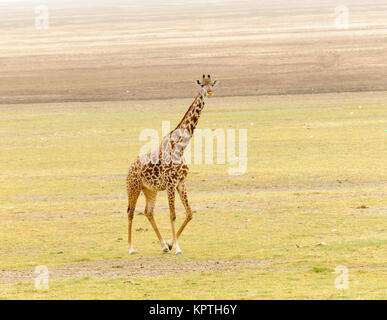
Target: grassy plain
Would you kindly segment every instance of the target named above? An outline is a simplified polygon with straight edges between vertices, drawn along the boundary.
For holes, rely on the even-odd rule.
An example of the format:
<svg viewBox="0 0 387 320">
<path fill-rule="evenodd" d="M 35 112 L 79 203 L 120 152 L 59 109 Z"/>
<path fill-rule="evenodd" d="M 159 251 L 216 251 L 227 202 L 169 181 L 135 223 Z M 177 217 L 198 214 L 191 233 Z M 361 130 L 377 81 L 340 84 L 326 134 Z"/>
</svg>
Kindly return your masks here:
<svg viewBox="0 0 387 320">
<path fill-rule="evenodd" d="M 54 0 L 49 3 L 49 29 L 35 29 L 35 8 L 41 1 L 0 2 L 0 299 L 66 299 L 70 298 L 111 299 L 259 299 L 385 299 L 387 287 L 387 148 L 387 35 L 386 6 L 384 0 L 348 0 L 350 23 L 347 30 L 334 27 L 336 1 L 242 1 L 183 1 Z M 248 129 L 248 171 L 242 176 L 228 176 L 229 164 L 191 164 L 187 186 L 194 217 L 179 241 L 184 255 L 162 254 L 154 233 L 143 215 L 134 217 L 134 245 L 138 255 L 129 257 L 126 244 L 127 230 L 125 177 L 128 167 L 144 143 L 138 138 L 144 128 L 161 131 L 162 120 L 178 123 L 198 91 L 194 81 L 204 73 L 209 73 L 221 83 L 203 112 L 198 129 Z M 160 194 L 155 210 L 156 220 L 165 238 L 171 237 L 166 194 Z M 50 273 L 50 290 L 36 291 L 34 267 L 46 265 Z M 340 291 L 334 287 L 337 266 L 348 267 L 349 289 Z M 184 209 L 177 200 L 178 224 L 184 220 Z M 143 212 L 144 200 L 141 196 L 136 213 Z"/>
<path fill-rule="evenodd" d="M 1 230 L 0 235 L 1 251 L 0 270 L 23 269 L 43 265 L 53 268 L 53 280 L 48 291 L 36 291 L 32 281 L 25 283 L 18 273 L 7 275 L 20 283 L 3 283 L 0 287 L 3 291 L 2 297 L 39 298 L 180 298 L 182 289 L 188 298 L 386 298 L 386 186 L 387 182 L 385 137 L 386 119 L 382 117 L 387 107 L 384 93 L 343 94 L 216 98 L 209 99 L 198 128 L 248 128 L 248 170 L 243 176 L 228 176 L 228 165 L 192 165 L 187 185 L 195 217 L 181 237 L 182 257 L 162 254 L 155 235 L 144 216 L 136 216 L 134 240 L 138 255 L 128 257 L 126 242 L 126 213 L 125 175 L 130 159 L 135 157 L 142 144 L 137 137 L 143 128 L 161 129 L 162 120 L 178 121 L 191 100 L 150 101 L 36 105 L 18 105 L 3 109 L 1 123 Z M 109 280 L 103 275 L 113 267 L 112 260 L 144 261 L 152 270 L 138 277 L 136 270 L 123 270 Z M 168 239 L 170 232 L 166 194 L 161 194 L 156 207 L 156 218 L 162 232 Z M 242 263 L 223 272 L 197 272 L 199 266 L 216 259 L 221 263 L 234 259 Z M 342 292 L 334 287 L 335 269 L 339 264 L 349 268 L 350 288 Z M 98 275 L 84 267 L 74 280 L 66 269 L 55 271 L 55 266 L 64 265 L 75 270 L 77 263 L 88 263 L 101 271 Z M 173 269 L 168 276 L 158 269 L 168 268 L 162 261 L 182 263 L 184 275 Z M 184 219 L 184 209 L 178 201 L 178 223 Z M 143 211 L 144 201 L 141 197 L 137 209 Z M 242 262 L 256 258 L 256 264 Z M 324 241 L 326 246 L 315 246 Z"/>
</svg>

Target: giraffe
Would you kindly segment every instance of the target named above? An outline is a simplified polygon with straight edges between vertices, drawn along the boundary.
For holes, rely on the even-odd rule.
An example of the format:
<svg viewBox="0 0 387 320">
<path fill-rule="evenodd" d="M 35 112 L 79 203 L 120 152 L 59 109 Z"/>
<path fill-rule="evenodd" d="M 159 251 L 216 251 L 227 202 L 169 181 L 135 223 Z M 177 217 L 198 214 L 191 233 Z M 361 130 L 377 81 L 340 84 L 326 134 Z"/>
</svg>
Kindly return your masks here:
<svg viewBox="0 0 387 320">
<path fill-rule="evenodd" d="M 132 225 L 136 203 L 141 192 L 143 192 L 146 202 L 145 210 L 144 214 L 149 221 L 154 230 L 164 252 L 169 252 L 174 246 L 176 255 L 182 253 L 178 243 L 178 239 L 186 226 L 192 218 L 192 211 L 189 204 L 186 191 L 185 182 L 188 172 L 188 167 L 185 162 L 183 153 L 191 138 L 197 125 L 201 112 L 205 106 L 204 97 L 213 95 L 213 90 L 219 81 L 212 81 L 210 75 L 203 75 L 203 79 L 196 82 L 201 88 L 193 102 L 176 128 L 164 137 L 158 149 L 147 154 L 138 156 L 130 166 L 127 178 L 127 183 L 128 205 L 127 211 L 128 217 L 128 236 L 129 254 L 135 254 L 132 242 Z M 165 242 L 159 231 L 154 218 L 154 209 L 158 192 L 167 190 L 169 206 L 171 227 L 172 231 L 172 241 Z M 175 210 L 175 198 L 176 190 L 179 195 L 185 209 L 186 218 L 176 233 L 175 226 L 176 215 Z"/>
</svg>

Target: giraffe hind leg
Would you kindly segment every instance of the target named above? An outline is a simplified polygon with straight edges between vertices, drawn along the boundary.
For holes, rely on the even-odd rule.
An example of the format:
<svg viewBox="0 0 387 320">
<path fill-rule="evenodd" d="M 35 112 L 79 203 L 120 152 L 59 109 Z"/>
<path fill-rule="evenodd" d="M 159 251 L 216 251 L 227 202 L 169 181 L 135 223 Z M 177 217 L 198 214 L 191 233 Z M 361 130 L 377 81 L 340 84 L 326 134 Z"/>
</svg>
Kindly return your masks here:
<svg viewBox="0 0 387 320">
<path fill-rule="evenodd" d="M 145 188 L 143 190 L 146 200 L 145 214 L 148 220 L 152 226 L 158 238 L 163 251 L 164 252 L 169 252 L 168 246 L 162 237 L 159 231 L 153 214 L 156 201 L 157 193 L 157 191 L 153 191 Z"/>
<path fill-rule="evenodd" d="M 135 252 L 133 248 L 132 239 L 132 227 L 133 219 L 137 201 L 141 191 L 137 183 L 133 186 L 132 186 L 128 184 L 128 206 L 127 210 L 128 218 L 128 238 L 129 254 L 133 255 Z"/>
</svg>

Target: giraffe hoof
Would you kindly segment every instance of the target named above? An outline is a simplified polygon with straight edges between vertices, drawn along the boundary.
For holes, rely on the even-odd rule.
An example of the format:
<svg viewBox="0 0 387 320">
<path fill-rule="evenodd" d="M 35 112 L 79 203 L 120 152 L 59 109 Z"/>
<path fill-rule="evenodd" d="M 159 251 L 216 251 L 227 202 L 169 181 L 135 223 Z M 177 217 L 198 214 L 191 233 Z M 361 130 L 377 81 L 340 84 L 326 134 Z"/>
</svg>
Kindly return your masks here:
<svg viewBox="0 0 387 320">
<path fill-rule="evenodd" d="M 163 247 L 163 252 L 166 253 L 168 253 L 170 251 L 166 246 L 164 249 Z"/>
<path fill-rule="evenodd" d="M 182 251 L 176 251 L 175 255 L 181 255 L 182 253 Z"/>
<path fill-rule="evenodd" d="M 137 253 L 133 250 L 130 250 L 129 253 L 131 255 L 133 255 Z"/>
<path fill-rule="evenodd" d="M 169 242 L 167 243 L 169 250 L 172 250 L 173 245 L 172 242 Z"/>
</svg>

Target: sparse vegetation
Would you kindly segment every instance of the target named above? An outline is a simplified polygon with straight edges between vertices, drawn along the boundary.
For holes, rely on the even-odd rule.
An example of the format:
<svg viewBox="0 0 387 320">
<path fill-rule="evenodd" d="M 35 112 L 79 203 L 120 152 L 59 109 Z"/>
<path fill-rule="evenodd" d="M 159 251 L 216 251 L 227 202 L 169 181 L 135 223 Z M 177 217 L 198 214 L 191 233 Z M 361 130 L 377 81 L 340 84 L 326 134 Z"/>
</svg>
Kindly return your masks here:
<svg viewBox="0 0 387 320">
<path fill-rule="evenodd" d="M 385 298 L 384 282 L 386 247 L 386 175 L 381 171 L 387 158 L 382 116 L 387 106 L 381 92 L 352 102 L 344 95 L 335 94 L 333 104 L 331 95 L 313 95 L 314 101 L 304 102 L 304 96 L 279 97 L 276 106 L 274 97 L 214 98 L 208 104 L 198 127 L 221 127 L 248 128 L 249 161 L 247 174 L 240 176 L 228 176 L 227 165 L 191 165 L 191 173 L 187 182 L 195 218 L 180 240 L 185 249 L 184 255 L 177 258 L 171 254 L 161 255 L 158 243 L 144 216 L 135 216 L 134 242 L 139 254 L 133 257 L 127 255 L 126 235 L 127 231 L 125 177 L 129 160 L 136 155 L 141 145 L 137 138 L 142 128 L 160 128 L 162 119 L 177 122 L 189 100 L 134 102 L 144 110 L 153 109 L 153 118 L 133 109 L 132 103 L 112 102 L 108 110 L 94 103 L 64 104 L 50 107 L 35 105 L 34 110 L 18 105 L 3 111 L 1 121 L 1 191 L 0 234 L 1 252 L 0 269 L 29 268 L 44 264 L 50 268 L 97 262 L 102 274 L 113 265 L 103 261 L 152 258 L 163 269 L 163 262 L 194 262 L 205 264 L 207 260 L 256 259 L 262 263 L 214 273 L 195 273 L 194 264 L 185 266 L 187 274 L 152 274 L 136 277 L 136 269 L 130 277 L 99 279 L 83 272 L 80 279 L 71 279 L 64 268 L 56 275 L 67 274 L 63 280 L 52 281 L 48 291 L 37 292 L 31 283 L 4 283 L 5 277 L 1 276 L 0 292 L 3 298 L 152 298 L 175 297 L 173 288 L 177 286 L 191 298 Z M 170 230 L 166 195 L 160 195 L 155 213 L 162 232 L 167 239 Z M 350 269 L 350 289 L 343 293 L 334 288 L 335 274 L 330 272 L 340 264 Z M 360 102 L 364 107 L 356 117 L 344 116 Z M 178 223 L 184 219 L 184 207 L 177 201 Z M 180 112 L 168 110 L 170 104 L 182 106 Z M 137 212 L 143 211 L 144 199 L 140 198 Z M 355 208 L 365 203 L 370 207 L 366 211 Z M 125 268 L 116 267 L 117 272 L 125 272 Z M 306 122 L 312 129 L 302 128 Z M 308 139 L 311 130 L 315 138 Z M 317 246 L 321 242 L 327 246 Z"/>
<path fill-rule="evenodd" d="M 365 299 L 386 299 L 387 215 L 387 132 L 387 53 L 385 0 L 357 1 L 350 9 L 350 28 L 338 30 L 334 26 L 336 0 L 256 1 L 191 1 L 93 1 L 49 1 L 49 28 L 36 30 L 34 25 L 35 1 L 1 3 L 0 41 L 0 299 Z M 186 185 L 194 216 L 179 240 L 184 255 L 162 254 L 154 232 L 143 215 L 135 215 L 133 238 L 137 255 L 129 257 L 127 245 L 127 204 L 125 180 L 129 165 L 144 144 L 138 137 L 143 129 L 161 130 L 162 120 L 169 120 L 172 127 L 180 121 L 198 91 L 194 81 L 206 72 L 221 82 L 212 99 L 208 100 L 199 122 L 198 129 L 248 129 L 248 166 L 246 174 L 234 177 L 228 174 L 229 165 L 192 164 Z M 164 237 L 170 241 L 170 224 L 166 194 L 159 194 L 154 216 Z M 33 281 L 35 266 L 47 266 L 50 272 L 49 290 L 36 290 Z M 349 289 L 340 290 L 335 287 L 338 267 L 348 269 Z M 184 220 L 184 209 L 177 197 L 177 225 Z M 145 207 L 142 195 L 135 211 L 140 214 Z M 192 15 L 200 7 L 201 15 Z"/>
</svg>

